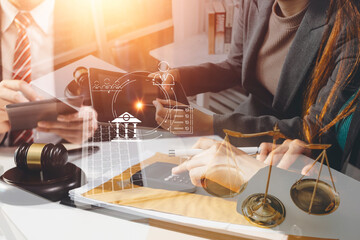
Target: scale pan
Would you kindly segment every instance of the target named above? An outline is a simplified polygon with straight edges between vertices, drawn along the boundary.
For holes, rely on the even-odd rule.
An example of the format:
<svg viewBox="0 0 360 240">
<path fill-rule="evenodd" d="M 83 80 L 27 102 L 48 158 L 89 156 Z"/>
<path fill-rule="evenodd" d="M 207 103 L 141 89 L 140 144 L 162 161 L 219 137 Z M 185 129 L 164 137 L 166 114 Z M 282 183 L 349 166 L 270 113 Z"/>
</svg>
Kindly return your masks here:
<svg viewBox="0 0 360 240">
<path fill-rule="evenodd" d="M 247 185 L 247 183 L 244 178 L 241 171 L 233 166 L 225 165 L 217 165 L 209 168 L 201 179 L 201 183 L 204 189 L 210 194 L 217 197 L 226 198 L 230 198 L 234 197 L 244 191 Z"/>
<path fill-rule="evenodd" d="M 315 215 L 326 215 L 331 213 L 335 211 L 338 207 L 340 203 L 340 198 L 338 193 L 334 191 L 334 189 L 327 183 L 320 180 L 319 179 L 317 189 L 311 210 L 309 211 L 311 200 L 313 193 L 314 188 L 316 184 L 316 179 L 304 179 L 297 182 L 291 187 L 290 194 L 293 201 L 295 205 L 305 212 Z"/>
</svg>

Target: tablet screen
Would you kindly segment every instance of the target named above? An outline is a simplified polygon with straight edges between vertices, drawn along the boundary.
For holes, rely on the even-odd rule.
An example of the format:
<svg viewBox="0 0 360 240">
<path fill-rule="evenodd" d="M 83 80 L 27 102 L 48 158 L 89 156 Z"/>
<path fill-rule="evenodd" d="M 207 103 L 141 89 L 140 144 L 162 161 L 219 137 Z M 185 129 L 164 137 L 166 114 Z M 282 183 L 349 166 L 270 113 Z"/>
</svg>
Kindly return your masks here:
<svg viewBox="0 0 360 240">
<path fill-rule="evenodd" d="M 69 114 L 78 112 L 81 106 L 83 101 L 83 97 L 73 97 L 75 98 L 49 99 L 40 101 L 12 104 L 7 105 L 6 108 L 12 130 L 19 130 L 32 129 L 36 127 L 39 121 L 56 121 L 59 114 Z"/>
</svg>

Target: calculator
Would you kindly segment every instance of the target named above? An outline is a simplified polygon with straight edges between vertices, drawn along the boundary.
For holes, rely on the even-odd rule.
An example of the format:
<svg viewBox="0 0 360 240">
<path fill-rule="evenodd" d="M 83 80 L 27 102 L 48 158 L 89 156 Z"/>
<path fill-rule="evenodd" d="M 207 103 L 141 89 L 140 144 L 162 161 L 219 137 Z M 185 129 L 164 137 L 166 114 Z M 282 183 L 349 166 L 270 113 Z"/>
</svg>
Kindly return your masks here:
<svg viewBox="0 0 360 240">
<path fill-rule="evenodd" d="M 191 182 L 190 177 L 188 171 L 182 173 L 178 175 L 172 175 L 172 168 L 178 166 L 174 164 L 161 162 L 157 162 L 148 166 L 132 175 L 131 180 L 134 185 L 142 186 L 157 189 L 162 189 L 172 191 L 176 191 L 192 193 L 196 191 L 196 187 Z"/>
</svg>

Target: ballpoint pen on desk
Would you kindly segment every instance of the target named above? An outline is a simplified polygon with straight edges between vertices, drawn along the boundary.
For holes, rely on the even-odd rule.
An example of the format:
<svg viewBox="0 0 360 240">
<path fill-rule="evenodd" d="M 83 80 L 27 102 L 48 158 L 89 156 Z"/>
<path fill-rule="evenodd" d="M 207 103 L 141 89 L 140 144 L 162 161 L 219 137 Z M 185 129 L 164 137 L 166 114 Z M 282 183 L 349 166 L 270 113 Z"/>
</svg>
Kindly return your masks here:
<svg viewBox="0 0 360 240">
<path fill-rule="evenodd" d="M 172 149 L 170 150 L 169 151 L 169 156 L 172 157 L 191 156 L 197 155 L 198 154 L 204 151 L 203 149 Z M 255 155 L 259 153 L 260 153 L 260 147 L 239 147 L 238 149 L 248 154 L 249 155 Z"/>
</svg>

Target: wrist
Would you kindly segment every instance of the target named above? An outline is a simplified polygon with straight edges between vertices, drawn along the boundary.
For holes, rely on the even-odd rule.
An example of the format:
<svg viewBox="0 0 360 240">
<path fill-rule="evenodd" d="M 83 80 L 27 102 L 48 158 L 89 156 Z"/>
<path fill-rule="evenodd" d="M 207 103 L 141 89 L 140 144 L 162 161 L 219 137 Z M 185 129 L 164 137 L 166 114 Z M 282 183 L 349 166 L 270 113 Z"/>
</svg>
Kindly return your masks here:
<svg viewBox="0 0 360 240">
<path fill-rule="evenodd" d="M 204 119 L 205 119 L 204 123 L 206 124 L 202 125 L 205 127 L 203 130 L 204 135 L 214 135 L 214 129 L 213 122 L 214 124 L 213 117 L 214 116 L 205 114 Z"/>
</svg>

